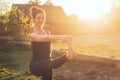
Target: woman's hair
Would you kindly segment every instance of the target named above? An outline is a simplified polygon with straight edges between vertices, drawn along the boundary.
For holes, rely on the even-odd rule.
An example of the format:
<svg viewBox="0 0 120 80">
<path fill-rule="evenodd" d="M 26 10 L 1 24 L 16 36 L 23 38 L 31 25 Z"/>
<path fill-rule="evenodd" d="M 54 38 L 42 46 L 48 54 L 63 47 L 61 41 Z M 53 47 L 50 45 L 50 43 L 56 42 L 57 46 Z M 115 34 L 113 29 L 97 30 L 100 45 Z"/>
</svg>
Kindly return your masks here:
<svg viewBox="0 0 120 80">
<path fill-rule="evenodd" d="M 42 26 L 44 26 L 41 28 L 45 28 L 44 27 L 46 20 L 46 14 L 45 10 L 37 6 L 32 6 L 30 9 L 29 14 L 31 18 L 31 23 L 33 23 L 32 19 L 34 19 L 38 13 L 43 13 L 44 17 L 44 21 Z M 33 25 L 32 24 L 32 26 L 33 26 Z"/>
<path fill-rule="evenodd" d="M 31 18 L 35 18 L 35 16 L 39 13 L 43 13 L 44 14 L 44 18 L 46 18 L 46 12 L 44 11 L 45 10 L 37 6 L 32 6 L 30 9 L 29 14 Z"/>
</svg>

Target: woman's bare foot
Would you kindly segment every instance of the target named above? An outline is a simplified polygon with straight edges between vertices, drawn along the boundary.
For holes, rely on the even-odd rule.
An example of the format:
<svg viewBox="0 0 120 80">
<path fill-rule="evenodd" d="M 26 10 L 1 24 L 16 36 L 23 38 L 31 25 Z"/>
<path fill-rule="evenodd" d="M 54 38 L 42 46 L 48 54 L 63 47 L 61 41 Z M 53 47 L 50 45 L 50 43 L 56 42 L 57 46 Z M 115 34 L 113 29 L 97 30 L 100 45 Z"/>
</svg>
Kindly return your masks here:
<svg viewBox="0 0 120 80">
<path fill-rule="evenodd" d="M 70 34 L 67 38 L 68 51 L 67 56 L 68 60 L 70 60 L 76 58 L 77 54 L 74 50 L 72 46 L 72 36 Z"/>
<path fill-rule="evenodd" d="M 76 52 L 72 50 L 73 51 L 68 51 L 67 56 L 68 60 L 71 60 L 76 58 L 77 57 L 77 53 Z"/>
</svg>

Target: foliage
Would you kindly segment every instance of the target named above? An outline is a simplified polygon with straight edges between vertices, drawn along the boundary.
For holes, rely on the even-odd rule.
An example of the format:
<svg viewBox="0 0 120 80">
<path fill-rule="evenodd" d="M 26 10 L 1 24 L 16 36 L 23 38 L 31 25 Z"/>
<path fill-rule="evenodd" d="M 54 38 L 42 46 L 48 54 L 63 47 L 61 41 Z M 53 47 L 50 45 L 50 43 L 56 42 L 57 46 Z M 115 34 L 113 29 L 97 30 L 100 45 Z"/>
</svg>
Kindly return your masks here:
<svg viewBox="0 0 120 80">
<path fill-rule="evenodd" d="M 42 3 L 38 0 L 31 0 L 27 3 L 30 4 L 35 4 L 40 5 Z"/>
<path fill-rule="evenodd" d="M 27 40 L 25 39 L 29 38 L 30 29 L 29 22 L 29 18 L 24 12 L 17 8 L 17 6 L 13 6 L 10 13 L 9 18 L 8 26 L 7 30 L 9 34 L 9 36 L 14 36 L 14 39 L 17 40 Z"/>
<path fill-rule="evenodd" d="M 9 70 L 5 68 L 1 67 L 3 68 L 0 68 L 0 80 L 16 80 L 14 79 L 21 80 L 18 78 L 22 75 L 20 73 L 14 70 Z"/>
<path fill-rule="evenodd" d="M 12 38 L 13 40 L 22 41 L 29 40 L 29 35 L 32 29 L 30 26 L 30 21 L 29 16 L 25 14 L 22 10 L 18 9 L 18 7 L 16 6 L 12 6 L 11 11 L 5 10 L 8 9 L 8 3 L 4 2 L 3 4 L 3 1 L 0 1 L 0 5 L 1 3 L 2 5 L 0 8 L 1 11 L 6 11 L 6 12 L 3 16 L 1 12 L 0 19 L 0 35 L 7 37 L 8 36 Z M 38 0 L 32 0 L 28 2 L 31 4 L 38 4 L 41 2 Z M 2 8 L 3 7 L 5 8 Z"/>
<path fill-rule="evenodd" d="M 18 71 L 5 68 L 6 67 L 1 67 L 0 70 L 0 80 L 40 80 L 39 77 L 36 77 L 31 74 L 29 73 L 31 72 L 27 72 L 27 71 L 23 73 L 18 72 Z"/>
<path fill-rule="evenodd" d="M 10 11 L 8 7 L 9 7 L 7 2 L 6 2 L 2 0 L 0 2 L 1 7 L 0 5 L 0 9 L 1 10 L 0 17 L 0 35 L 3 36 L 7 37 L 8 36 L 13 38 L 13 40 L 21 40 L 19 41 L 23 40 L 21 41 L 25 40 L 29 40 L 29 35 L 31 31 L 31 27 L 29 26 L 30 24 L 29 16 L 25 14 L 22 10 L 18 9 L 17 6 L 13 6 L 11 9 Z"/>
<path fill-rule="evenodd" d="M 0 0 L 0 6 L 1 4 L 0 9 L 0 35 L 6 32 L 6 26 L 7 28 L 6 24 L 7 24 L 9 20 L 8 21 L 9 14 L 8 10 L 9 10 L 8 2 L 7 4 L 4 0 Z"/>
<path fill-rule="evenodd" d="M 53 2 L 52 4 L 51 0 L 47 0 L 43 5 L 48 5 L 53 6 Z"/>
<path fill-rule="evenodd" d="M 7 1 L 6 3 L 5 0 L 0 0 L 0 15 L 3 15 L 7 10 L 8 12 L 8 8 L 9 8 Z"/>
</svg>

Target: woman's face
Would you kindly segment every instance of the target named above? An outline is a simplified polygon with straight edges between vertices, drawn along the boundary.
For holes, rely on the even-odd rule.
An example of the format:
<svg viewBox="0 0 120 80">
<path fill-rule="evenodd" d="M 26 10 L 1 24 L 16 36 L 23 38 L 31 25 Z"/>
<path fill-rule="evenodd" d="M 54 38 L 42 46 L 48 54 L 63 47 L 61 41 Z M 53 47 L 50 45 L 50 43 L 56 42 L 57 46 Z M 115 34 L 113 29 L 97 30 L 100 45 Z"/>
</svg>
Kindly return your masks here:
<svg viewBox="0 0 120 80">
<path fill-rule="evenodd" d="M 39 13 L 37 14 L 36 14 L 35 18 L 33 20 L 34 24 L 39 27 L 45 23 L 45 18 L 43 13 Z"/>
</svg>

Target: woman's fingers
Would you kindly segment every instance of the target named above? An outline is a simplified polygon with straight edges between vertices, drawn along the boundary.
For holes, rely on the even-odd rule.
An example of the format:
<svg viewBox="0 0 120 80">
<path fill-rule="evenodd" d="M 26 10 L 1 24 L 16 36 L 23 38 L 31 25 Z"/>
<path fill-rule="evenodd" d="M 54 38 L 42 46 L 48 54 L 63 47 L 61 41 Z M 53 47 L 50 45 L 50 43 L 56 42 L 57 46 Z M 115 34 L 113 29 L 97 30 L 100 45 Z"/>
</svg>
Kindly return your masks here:
<svg viewBox="0 0 120 80">
<path fill-rule="evenodd" d="M 67 42 L 68 46 L 71 46 L 72 42 L 72 37 L 73 36 L 69 35 L 67 37 Z"/>
</svg>

